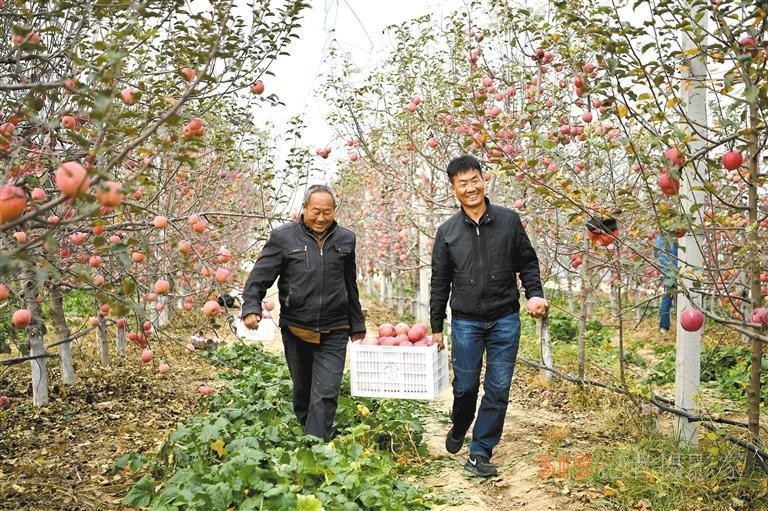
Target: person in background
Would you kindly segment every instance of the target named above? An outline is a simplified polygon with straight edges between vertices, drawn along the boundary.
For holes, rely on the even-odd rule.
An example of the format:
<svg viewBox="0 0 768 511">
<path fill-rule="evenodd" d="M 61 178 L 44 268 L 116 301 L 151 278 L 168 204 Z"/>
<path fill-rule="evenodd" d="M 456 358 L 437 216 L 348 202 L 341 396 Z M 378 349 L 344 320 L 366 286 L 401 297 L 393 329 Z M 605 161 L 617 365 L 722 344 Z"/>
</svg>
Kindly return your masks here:
<svg viewBox="0 0 768 511">
<path fill-rule="evenodd" d="M 453 192 L 461 206 L 459 211 L 438 227 L 433 247 L 430 307 L 430 320 L 434 341 L 440 349 L 444 349 L 443 330 L 449 296 L 452 315 L 451 357 L 454 374 L 453 387 L 452 425 L 445 439 L 446 451 L 456 454 L 463 446 L 465 434 L 474 423 L 465 469 L 474 475 L 485 477 L 497 475 L 497 467 L 490 462 L 495 447 L 501 438 L 520 338 L 518 275 L 526 292 L 528 313 L 536 318 L 545 316 L 549 306 L 544 297 L 537 255 L 528 238 L 518 213 L 508 208 L 492 204 L 485 196 L 485 185 L 479 161 L 471 155 L 465 155 L 452 160 L 446 169 Z M 486 360 L 483 397 L 475 419 L 484 352 Z"/>
<path fill-rule="evenodd" d="M 678 265 L 678 244 L 676 239 L 669 234 L 658 233 L 655 238 L 655 257 L 662 275 L 664 294 L 662 295 L 659 310 L 659 328 L 661 333 L 669 333 L 671 326 L 671 311 L 676 285 L 676 272 Z"/>
<path fill-rule="evenodd" d="M 278 295 L 281 306 L 279 323 L 287 361 L 293 384 L 293 405 L 295 413 L 306 434 L 329 440 L 332 432 L 349 339 L 358 340 L 364 338 L 366 329 L 357 287 L 355 258 L 356 238 L 353 232 L 337 224 L 335 220 L 336 199 L 332 190 L 323 184 L 308 187 L 302 206 L 302 213 L 298 220 L 275 228 L 271 233 L 245 284 L 241 316 L 247 329 L 257 329 L 262 316 L 262 302 L 267 291 L 279 276 Z"/>
</svg>

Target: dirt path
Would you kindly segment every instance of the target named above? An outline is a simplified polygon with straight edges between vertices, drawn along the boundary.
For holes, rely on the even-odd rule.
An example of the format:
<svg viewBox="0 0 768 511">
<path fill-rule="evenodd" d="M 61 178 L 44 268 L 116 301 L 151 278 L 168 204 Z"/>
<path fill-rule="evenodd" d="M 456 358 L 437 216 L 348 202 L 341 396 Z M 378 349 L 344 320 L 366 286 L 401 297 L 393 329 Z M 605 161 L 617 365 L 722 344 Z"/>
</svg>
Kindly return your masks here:
<svg viewBox="0 0 768 511">
<path fill-rule="evenodd" d="M 543 469 L 539 462 L 541 456 L 552 455 L 557 465 L 555 444 L 565 451 L 587 453 L 590 445 L 590 416 L 586 413 L 579 414 L 556 408 L 549 399 L 541 399 L 541 390 L 530 388 L 529 383 L 535 380 L 535 373 L 518 365 L 518 373 L 510 395 L 503 437 L 495 451 L 493 460 L 500 472 L 498 477 L 485 480 L 468 475 L 462 468 L 468 453 L 466 445 L 455 456 L 446 452 L 444 446 L 445 433 L 450 425 L 434 421 L 428 423 L 427 445 L 441 468 L 424 482 L 449 501 L 436 509 L 458 511 L 556 510 L 563 511 L 606 508 L 590 502 L 600 495 L 570 488 L 570 480 L 556 477 L 545 480 L 538 475 Z M 433 402 L 434 407 L 448 416 L 452 398 L 450 389 Z"/>
</svg>

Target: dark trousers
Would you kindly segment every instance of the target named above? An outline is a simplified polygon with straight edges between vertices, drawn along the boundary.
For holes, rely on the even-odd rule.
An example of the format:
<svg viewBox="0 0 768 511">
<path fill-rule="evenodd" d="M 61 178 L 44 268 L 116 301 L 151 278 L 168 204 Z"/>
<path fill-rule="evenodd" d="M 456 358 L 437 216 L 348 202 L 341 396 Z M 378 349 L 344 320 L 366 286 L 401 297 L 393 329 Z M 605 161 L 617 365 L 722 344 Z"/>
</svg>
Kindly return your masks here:
<svg viewBox="0 0 768 511">
<path fill-rule="evenodd" d="M 304 342 L 284 326 L 281 330 L 286 360 L 289 368 L 293 384 L 293 401 L 294 411 L 306 434 L 316 436 L 326 441 L 330 439 L 337 407 L 349 335 L 348 331 L 335 331 L 322 335 L 320 344 Z"/>
<path fill-rule="evenodd" d="M 451 417 L 455 431 L 454 438 L 462 438 L 475 419 L 475 413 L 479 391 L 480 377 L 485 352 L 486 364 L 485 378 L 483 382 L 484 392 L 473 430 L 472 440 L 469 445 L 469 452 L 474 455 L 482 455 L 491 458 L 494 447 L 499 443 L 504 425 L 510 389 L 518 351 L 520 335 L 520 321 L 518 313 L 513 313 L 493 321 L 476 321 L 456 318 L 452 319 L 451 348 L 454 373 L 453 390 L 454 399 Z"/>
</svg>

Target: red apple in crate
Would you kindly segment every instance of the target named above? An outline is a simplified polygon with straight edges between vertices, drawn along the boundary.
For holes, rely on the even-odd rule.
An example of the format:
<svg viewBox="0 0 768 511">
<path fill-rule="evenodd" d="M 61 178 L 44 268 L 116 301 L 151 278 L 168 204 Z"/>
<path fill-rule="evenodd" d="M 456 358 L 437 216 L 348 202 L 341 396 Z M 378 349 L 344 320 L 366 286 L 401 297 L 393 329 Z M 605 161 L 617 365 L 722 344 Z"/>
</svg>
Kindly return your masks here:
<svg viewBox="0 0 768 511">
<path fill-rule="evenodd" d="M 410 342 L 407 333 L 402 333 L 395 336 L 395 341 L 399 344 L 403 342 Z"/>
<path fill-rule="evenodd" d="M 409 331 L 410 327 L 408 324 L 401 322 L 396 325 L 395 324 L 394 330 L 396 335 L 405 334 L 407 335 L 408 331 Z"/>
<path fill-rule="evenodd" d="M 398 344 L 398 342 L 396 338 L 391 336 L 387 336 L 387 337 L 380 338 L 379 343 L 380 345 L 385 346 L 394 346 Z"/>
<path fill-rule="evenodd" d="M 425 335 L 425 333 L 419 325 L 415 325 L 409 329 L 407 336 L 410 341 L 415 342 L 421 340 Z"/>
<path fill-rule="evenodd" d="M 396 333 L 395 332 L 394 326 L 390 323 L 384 323 L 379 327 L 379 331 L 378 332 L 380 337 L 387 337 L 392 336 Z"/>
<path fill-rule="evenodd" d="M 362 341 L 361 340 L 361 345 L 377 345 L 378 343 L 378 339 L 375 335 L 371 334 L 366 334 L 366 335 Z"/>
<path fill-rule="evenodd" d="M 693 309 L 687 309 L 680 315 L 680 324 L 683 329 L 689 332 L 694 332 L 699 330 L 703 326 L 704 322 L 704 317 L 703 313 L 697 310 Z"/>
</svg>

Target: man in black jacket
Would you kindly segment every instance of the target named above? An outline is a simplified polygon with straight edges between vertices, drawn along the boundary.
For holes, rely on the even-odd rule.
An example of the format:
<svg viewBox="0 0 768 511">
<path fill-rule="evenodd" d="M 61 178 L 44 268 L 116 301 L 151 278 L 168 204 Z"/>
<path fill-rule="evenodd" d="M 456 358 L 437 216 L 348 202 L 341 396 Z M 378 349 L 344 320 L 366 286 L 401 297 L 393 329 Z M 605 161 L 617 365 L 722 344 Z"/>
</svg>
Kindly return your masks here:
<svg viewBox="0 0 768 511">
<path fill-rule="evenodd" d="M 518 274 L 526 293 L 529 314 L 537 318 L 546 314 L 548 305 L 544 299 L 537 256 L 527 236 L 518 214 L 511 209 L 491 204 L 485 196 L 485 185 L 479 161 L 469 154 L 450 161 L 447 171 L 453 191 L 462 209 L 439 226 L 433 246 L 430 309 L 433 340 L 440 349 L 444 349 L 443 328 L 449 296 L 452 315 L 452 363 L 454 372 L 453 391 L 452 426 L 446 437 L 446 450 L 456 454 L 462 447 L 465 435 L 474 420 L 484 351 L 487 359 L 483 396 L 474 427 L 465 468 L 472 474 L 485 477 L 496 475 L 498 470 L 490 461 L 493 449 L 501 437 L 520 337 Z"/>
<path fill-rule="evenodd" d="M 243 294 L 242 319 L 248 329 L 257 329 L 262 313 L 261 305 L 267 290 L 279 276 L 278 293 L 281 306 L 279 323 L 287 361 L 293 382 L 293 399 L 294 411 L 306 434 L 329 440 L 336 411 L 348 340 L 362 339 L 365 334 L 365 325 L 357 288 L 355 254 L 356 237 L 353 232 L 338 225 L 334 219 L 336 203 L 332 189 L 323 185 L 313 185 L 307 190 L 302 207 L 302 215 L 298 221 L 278 227 L 272 231 L 246 282 Z"/>
</svg>

